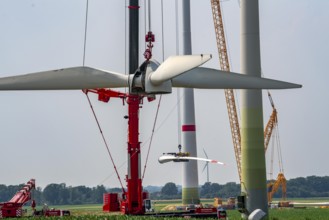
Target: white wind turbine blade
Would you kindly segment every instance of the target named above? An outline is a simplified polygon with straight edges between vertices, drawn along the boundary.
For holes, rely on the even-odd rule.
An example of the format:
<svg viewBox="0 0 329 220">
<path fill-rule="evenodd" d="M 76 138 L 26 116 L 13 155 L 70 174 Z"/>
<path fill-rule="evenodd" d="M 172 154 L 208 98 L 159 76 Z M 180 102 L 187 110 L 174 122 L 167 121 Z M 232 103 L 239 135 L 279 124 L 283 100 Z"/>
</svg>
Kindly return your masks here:
<svg viewBox="0 0 329 220">
<path fill-rule="evenodd" d="M 151 74 L 150 79 L 151 83 L 154 85 L 158 85 L 179 75 L 183 74 L 183 73 L 201 65 L 211 59 L 212 56 L 208 54 L 203 55 L 203 54 L 199 55 L 191 55 L 175 56 L 171 56 L 164 61 L 156 70 L 156 71 Z"/>
<path fill-rule="evenodd" d="M 236 73 L 222 71 L 208 68 L 199 67 L 191 70 L 187 72 L 172 79 L 172 86 L 175 87 L 191 88 L 212 89 L 280 89 L 299 88 L 303 87 L 300 85 L 281 81 L 258 77 L 254 77 Z"/>
<path fill-rule="evenodd" d="M 0 78 L 0 90 L 66 90 L 83 89 L 106 88 L 111 88 L 128 87 L 128 77 L 129 76 L 113 72 L 86 67 L 75 67 L 71 68 L 40 72 L 23 75 L 13 76 Z"/>
<path fill-rule="evenodd" d="M 160 164 L 161 163 L 164 163 L 171 162 L 175 160 L 196 160 L 203 161 L 216 164 L 225 165 L 225 163 L 215 160 L 203 158 L 193 157 L 182 157 L 171 155 L 164 155 L 160 156 L 158 160 Z"/>
<path fill-rule="evenodd" d="M 160 164 L 164 163 L 171 162 L 176 159 L 177 159 L 177 157 L 173 155 L 163 155 L 159 157 L 158 159 L 159 163 L 162 163 Z"/>
<path fill-rule="evenodd" d="M 178 158 L 183 159 L 194 160 L 203 161 L 216 164 L 225 165 L 225 163 L 215 160 L 203 158 L 195 157 L 180 157 Z"/>
</svg>

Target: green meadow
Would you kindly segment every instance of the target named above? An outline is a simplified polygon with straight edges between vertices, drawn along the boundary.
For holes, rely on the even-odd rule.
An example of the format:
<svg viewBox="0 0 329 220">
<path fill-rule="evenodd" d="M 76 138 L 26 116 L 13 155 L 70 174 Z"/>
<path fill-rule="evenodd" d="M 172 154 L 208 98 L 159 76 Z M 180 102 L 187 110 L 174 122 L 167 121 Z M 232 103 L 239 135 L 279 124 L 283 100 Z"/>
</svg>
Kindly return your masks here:
<svg viewBox="0 0 329 220">
<path fill-rule="evenodd" d="M 51 206 L 50 208 L 70 210 L 72 216 L 66 217 L 62 217 L 64 219 L 102 219 L 125 220 L 129 219 L 134 220 L 141 220 L 146 219 L 151 220 L 155 219 L 159 220 L 168 219 L 173 220 L 178 219 L 182 219 L 184 218 L 158 217 L 132 216 L 123 215 L 119 212 L 115 213 L 107 213 L 102 211 L 102 204 L 91 204 L 89 205 L 77 205 L 55 206 Z M 271 209 L 269 211 L 270 216 L 270 220 L 329 220 L 329 208 L 305 208 L 301 207 L 299 208 L 293 208 Z M 170 206 L 179 205 L 181 201 L 179 200 L 169 200 L 165 201 L 155 201 L 154 206 L 156 212 L 162 212 L 165 208 Z M 239 212 L 235 210 L 228 210 L 228 220 L 240 220 L 241 216 Z M 321 202 L 328 201 L 328 198 L 324 199 L 316 199 L 299 200 L 298 202 Z M 213 200 L 202 200 L 202 204 L 211 204 Z M 61 217 L 51 217 L 49 218 L 37 218 L 40 219 L 60 219 Z M 31 215 L 31 210 L 28 209 L 27 215 Z M 31 219 L 31 217 L 19 218 L 22 219 Z M 43 207 L 37 207 L 37 209 L 41 209 Z"/>
</svg>

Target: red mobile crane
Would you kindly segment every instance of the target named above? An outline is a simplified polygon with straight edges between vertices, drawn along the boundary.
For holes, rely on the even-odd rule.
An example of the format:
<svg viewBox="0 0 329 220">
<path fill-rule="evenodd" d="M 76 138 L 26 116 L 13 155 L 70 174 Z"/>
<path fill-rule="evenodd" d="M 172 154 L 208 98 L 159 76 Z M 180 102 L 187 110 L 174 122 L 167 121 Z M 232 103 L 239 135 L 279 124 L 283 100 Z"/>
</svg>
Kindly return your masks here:
<svg viewBox="0 0 329 220">
<path fill-rule="evenodd" d="M 23 213 L 23 212 L 22 208 L 24 204 L 30 200 L 31 200 L 31 191 L 36 188 L 35 187 L 35 179 L 32 179 L 26 183 L 23 188 L 14 195 L 12 199 L 7 202 L 1 203 L 0 204 L 0 218 L 15 217 L 21 217 Z"/>
<path fill-rule="evenodd" d="M 128 139 L 127 143 L 128 159 L 128 173 L 125 178 L 126 182 L 126 189 L 124 189 L 119 176 L 117 172 L 117 174 L 120 181 L 123 193 L 122 194 L 122 198 L 119 202 L 118 195 L 112 195 L 108 194 L 104 195 L 104 201 L 107 201 L 103 209 L 109 211 L 120 211 L 125 214 L 133 214 L 135 215 L 144 214 L 143 200 L 147 198 L 147 193 L 143 192 L 141 173 L 141 166 L 140 153 L 141 155 L 139 136 L 139 110 L 143 102 L 144 95 L 138 93 L 138 91 L 129 91 L 129 93 L 123 93 L 107 89 L 97 89 L 95 90 L 86 90 L 85 93 L 92 92 L 98 94 L 99 101 L 108 102 L 110 98 L 122 98 L 128 105 L 128 115 L 124 118 L 128 119 Z M 139 59 L 138 53 L 139 27 L 138 23 L 139 19 L 139 0 L 130 0 L 128 8 L 129 12 L 129 74 L 134 74 L 136 70 L 139 71 L 138 66 Z M 154 42 L 154 37 L 150 31 L 145 39 L 148 43 L 148 48 L 145 52 L 146 63 L 152 57 L 151 48 L 153 47 L 152 42 Z M 151 101 L 152 97 L 148 100 Z M 140 68 L 144 66 L 143 64 Z"/>
</svg>

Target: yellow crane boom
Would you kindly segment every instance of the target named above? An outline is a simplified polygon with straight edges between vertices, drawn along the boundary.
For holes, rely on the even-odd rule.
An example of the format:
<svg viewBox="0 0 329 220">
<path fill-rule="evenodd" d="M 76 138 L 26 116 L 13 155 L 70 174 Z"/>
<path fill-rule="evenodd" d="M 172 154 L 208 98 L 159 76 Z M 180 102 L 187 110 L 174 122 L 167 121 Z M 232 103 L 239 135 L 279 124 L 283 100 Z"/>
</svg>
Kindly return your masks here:
<svg viewBox="0 0 329 220">
<path fill-rule="evenodd" d="M 238 173 L 241 182 L 241 139 L 239 123 L 236 107 L 234 93 L 233 89 L 225 89 L 225 94 L 226 100 L 229 119 L 234 149 L 237 165 Z M 214 24 L 218 51 L 221 70 L 225 71 L 230 72 L 230 68 L 224 31 L 224 27 L 222 17 L 220 4 L 220 0 L 211 0 L 211 5 Z"/>
<path fill-rule="evenodd" d="M 282 190 L 282 200 L 286 200 L 286 182 L 287 182 L 285 177 L 283 173 L 279 173 L 277 178 L 276 181 L 268 183 L 267 185 L 268 191 L 268 202 L 272 202 L 272 198 L 275 193 L 276 193 L 280 186 L 281 186 Z"/>
<path fill-rule="evenodd" d="M 264 135 L 264 141 L 265 151 L 266 153 L 269 144 L 270 138 L 271 138 L 274 127 L 276 126 L 278 122 L 277 115 L 277 111 L 274 105 L 274 103 L 272 99 L 271 95 L 268 91 L 268 96 L 270 100 L 272 107 L 272 113 L 268 122 L 265 128 Z"/>
</svg>

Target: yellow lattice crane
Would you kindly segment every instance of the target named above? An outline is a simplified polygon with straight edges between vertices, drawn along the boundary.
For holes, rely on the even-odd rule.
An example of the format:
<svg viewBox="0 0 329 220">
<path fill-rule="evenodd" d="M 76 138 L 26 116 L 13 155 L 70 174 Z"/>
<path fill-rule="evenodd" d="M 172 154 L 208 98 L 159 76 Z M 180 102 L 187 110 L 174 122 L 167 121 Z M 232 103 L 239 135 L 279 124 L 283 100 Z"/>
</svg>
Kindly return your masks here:
<svg viewBox="0 0 329 220">
<path fill-rule="evenodd" d="M 272 108 L 272 113 L 265 129 L 264 136 L 265 152 L 267 151 L 271 137 L 276 130 L 276 134 L 274 140 L 275 142 L 276 140 L 278 154 L 279 168 L 280 169 L 277 177 L 276 180 L 273 180 L 273 164 L 274 150 L 275 146 L 273 144 L 272 149 L 271 155 L 270 174 L 270 181 L 267 185 L 268 195 L 268 203 L 272 202 L 272 198 L 279 188 L 281 185 L 282 191 L 282 200 L 285 201 L 286 199 L 286 182 L 287 182 L 283 172 L 283 167 L 281 150 L 278 129 L 278 123 L 277 112 L 272 98 L 270 93 L 268 91 L 268 96 L 270 100 Z"/>
<path fill-rule="evenodd" d="M 280 186 L 281 186 L 282 190 L 282 199 L 283 201 L 286 200 L 286 182 L 287 182 L 285 177 L 283 173 L 280 172 L 277 177 L 277 179 L 273 182 L 271 182 L 267 184 L 268 192 L 268 202 L 272 202 L 272 198 L 275 193 L 276 193 Z"/>
<path fill-rule="evenodd" d="M 276 127 L 278 122 L 277 115 L 277 111 L 276 109 L 272 98 L 270 92 L 268 92 L 268 96 L 271 103 L 272 109 L 272 113 L 268 122 L 265 128 L 264 135 L 264 140 L 265 152 L 266 152 L 272 135 L 273 129 L 274 131 L 275 125 Z"/>
<path fill-rule="evenodd" d="M 234 89 L 225 89 L 225 94 L 226 100 L 229 119 L 232 137 L 234 149 L 237 165 L 238 173 L 241 182 L 241 137 L 238 117 L 236 107 L 234 93 Z M 211 5 L 214 24 L 218 51 L 221 70 L 225 71 L 230 72 L 230 68 L 225 37 L 224 28 L 221 11 L 220 2 L 219 0 L 211 0 Z"/>
<path fill-rule="evenodd" d="M 224 27 L 221 10 L 220 0 L 211 0 L 211 5 L 213 18 L 216 37 L 220 66 L 221 70 L 228 72 L 230 72 L 230 67 L 225 36 Z M 240 181 L 241 183 L 241 137 L 238 117 L 236 108 L 236 104 L 233 89 L 226 89 L 225 94 L 229 119 L 232 137 L 233 143 L 237 166 Z M 277 111 L 275 107 L 271 96 L 268 91 L 269 98 L 272 106 L 272 113 L 264 131 L 264 139 L 265 153 L 267 149 L 273 130 L 277 125 Z M 275 192 L 273 190 L 277 190 L 277 186 L 281 184 L 285 196 L 286 188 L 286 183 L 284 175 L 283 176 L 283 169 L 278 176 L 277 181 L 272 182 L 272 186 L 270 191 L 272 196 Z"/>
</svg>

